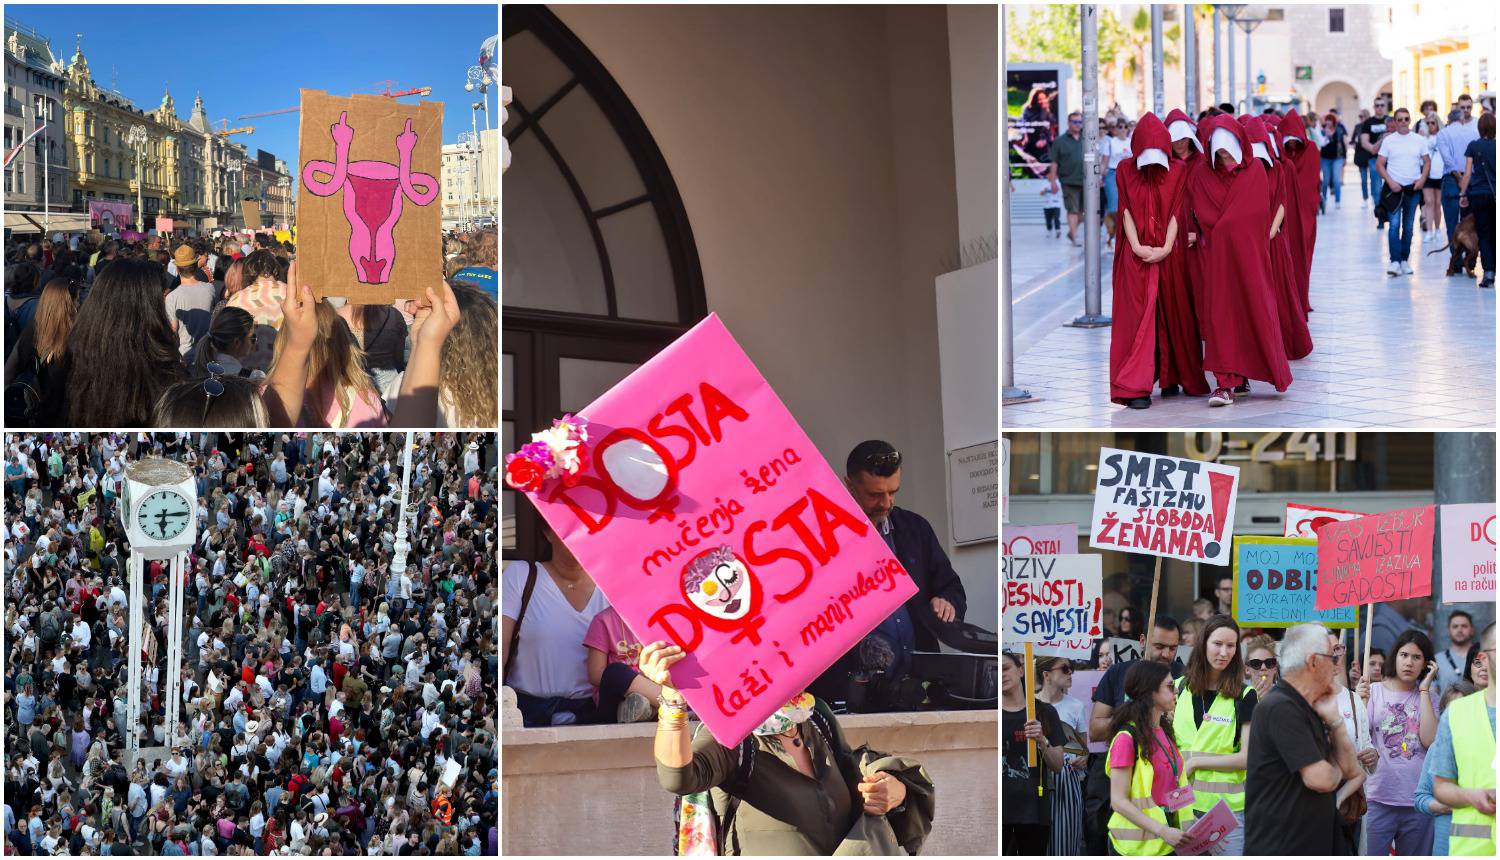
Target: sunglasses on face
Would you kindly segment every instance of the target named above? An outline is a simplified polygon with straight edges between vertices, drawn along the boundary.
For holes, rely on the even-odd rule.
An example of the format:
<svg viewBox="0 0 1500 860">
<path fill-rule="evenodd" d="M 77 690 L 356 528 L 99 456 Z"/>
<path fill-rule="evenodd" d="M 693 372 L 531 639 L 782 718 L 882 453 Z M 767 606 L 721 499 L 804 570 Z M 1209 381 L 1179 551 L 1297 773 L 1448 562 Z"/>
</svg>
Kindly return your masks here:
<svg viewBox="0 0 1500 860">
<path fill-rule="evenodd" d="M 1068 124 L 1071 126 L 1080 126 L 1083 124 L 1081 120 L 1074 119 L 1070 119 Z"/>
<path fill-rule="evenodd" d="M 1053 667 L 1048 671 L 1060 671 L 1065 674 L 1070 675 L 1074 673 L 1074 669 L 1072 665 L 1068 663 L 1064 663 Z"/>
<path fill-rule="evenodd" d="M 1253 670 L 1276 669 L 1278 665 L 1277 658 L 1268 658 L 1264 659 L 1251 659 L 1246 661 L 1246 665 Z"/>
</svg>

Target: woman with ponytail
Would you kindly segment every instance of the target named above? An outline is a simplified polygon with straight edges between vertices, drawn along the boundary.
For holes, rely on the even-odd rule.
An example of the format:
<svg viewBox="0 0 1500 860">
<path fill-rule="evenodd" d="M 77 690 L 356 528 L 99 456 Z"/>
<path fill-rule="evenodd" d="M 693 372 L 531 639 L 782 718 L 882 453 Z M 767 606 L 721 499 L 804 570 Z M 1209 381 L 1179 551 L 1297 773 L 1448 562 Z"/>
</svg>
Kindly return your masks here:
<svg viewBox="0 0 1500 860">
<path fill-rule="evenodd" d="M 247 369 L 243 364 L 243 359 L 256 349 L 258 338 L 254 316 L 241 308 L 224 306 L 214 315 L 207 333 L 198 339 L 192 350 L 191 361 L 195 376 L 204 377 L 209 375 L 208 364 L 216 362 L 223 368 L 220 374 L 255 379 L 265 378 L 263 371 Z"/>
<path fill-rule="evenodd" d="M 1124 684 L 1126 699 L 1112 714 L 1108 731 L 1112 738 L 1108 755 L 1112 815 L 1107 824 L 1112 853 L 1128 856 L 1156 856 L 1168 854 L 1185 839 L 1176 810 L 1191 800 L 1180 796 L 1177 791 L 1185 785 L 1183 759 L 1173 736 L 1171 719 L 1176 707 L 1176 694 L 1169 666 L 1155 661 L 1138 660 L 1127 671 Z"/>
</svg>

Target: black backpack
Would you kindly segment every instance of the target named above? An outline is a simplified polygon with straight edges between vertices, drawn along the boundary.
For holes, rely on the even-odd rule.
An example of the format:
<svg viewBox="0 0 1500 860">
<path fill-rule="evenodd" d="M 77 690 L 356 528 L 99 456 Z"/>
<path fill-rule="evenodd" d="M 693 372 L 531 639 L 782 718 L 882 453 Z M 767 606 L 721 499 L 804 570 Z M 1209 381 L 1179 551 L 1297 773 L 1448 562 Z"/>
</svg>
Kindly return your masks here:
<svg viewBox="0 0 1500 860">
<path fill-rule="evenodd" d="M 753 733 L 738 744 L 736 750 L 738 763 L 734 776 L 720 787 L 729 797 L 727 806 L 722 812 L 715 807 L 712 789 L 703 793 L 716 820 L 716 833 L 719 843 L 716 847 L 716 854 L 724 856 L 729 848 L 729 835 L 745 790 L 748 786 L 755 762 L 756 750 Z M 846 784 L 851 787 L 859 781 L 859 774 L 852 753 L 843 742 L 842 736 L 835 727 L 835 718 L 830 708 L 822 699 L 816 699 L 814 708 L 808 722 L 831 750 Z M 672 849 L 673 856 L 677 854 L 683 797 L 674 798 Z M 741 850 L 736 833 L 732 854 L 739 855 Z M 703 728 L 701 722 L 694 734 Z"/>
</svg>

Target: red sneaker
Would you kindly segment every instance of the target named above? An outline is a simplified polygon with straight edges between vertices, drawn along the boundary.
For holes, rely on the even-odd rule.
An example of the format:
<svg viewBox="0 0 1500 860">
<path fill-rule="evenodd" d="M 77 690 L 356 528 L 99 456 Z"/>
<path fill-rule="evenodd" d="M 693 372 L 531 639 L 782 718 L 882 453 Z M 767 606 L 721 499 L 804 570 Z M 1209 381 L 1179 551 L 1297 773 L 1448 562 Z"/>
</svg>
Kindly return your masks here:
<svg viewBox="0 0 1500 860">
<path fill-rule="evenodd" d="M 1225 387 L 1221 387 L 1214 390 L 1208 401 L 1210 406 L 1223 406 L 1232 405 L 1235 401 L 1235 394 L 1232 389 Z"/>
</svg>

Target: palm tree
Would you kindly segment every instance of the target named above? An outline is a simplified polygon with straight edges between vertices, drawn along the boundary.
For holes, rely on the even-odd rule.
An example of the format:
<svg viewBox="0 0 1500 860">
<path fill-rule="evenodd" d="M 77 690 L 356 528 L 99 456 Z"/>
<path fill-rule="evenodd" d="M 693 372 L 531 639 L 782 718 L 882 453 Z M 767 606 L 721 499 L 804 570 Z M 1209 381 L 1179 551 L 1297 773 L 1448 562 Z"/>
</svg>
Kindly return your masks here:
<svg viewBox="0 0 1500 860">
<path fill-rule="evenodd" d="M 1120 52 L 1124 60 L 1123 77 L 1127 82 L 1134 81 L 1141 113 L 1151 108 L 1146 93 L 1146 86 L 1150 68 L 1151 26 L 1149 7 L 1143 6 L 1137 10 L 1128 27 L 1121 28 L 1122 48 Z M 1179 63 L 1180 57 L 1172 47 L 1181 37 L 1181 28 L 1179 24 L 1174 24 L 1163 32 L 1163 68 Z"/>
</svg>

